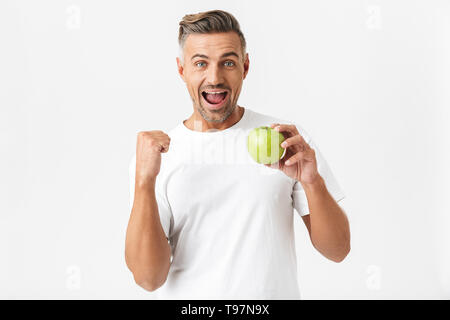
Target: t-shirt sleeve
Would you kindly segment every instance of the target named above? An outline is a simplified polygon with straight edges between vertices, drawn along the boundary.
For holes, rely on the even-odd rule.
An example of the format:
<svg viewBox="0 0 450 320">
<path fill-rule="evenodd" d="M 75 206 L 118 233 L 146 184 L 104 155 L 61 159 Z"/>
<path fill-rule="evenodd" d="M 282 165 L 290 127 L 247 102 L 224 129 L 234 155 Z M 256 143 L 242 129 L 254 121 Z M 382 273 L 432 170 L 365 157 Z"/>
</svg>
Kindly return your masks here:
<svg viewBox="0 0 450 320">
<path fill-rule="evenodd" d="M 157 178 L 155 186 L 155 194 L 157 202 L 161 225 L 167 238 L 169 239 L 169 235 L 172 217 L 171 209 L 164 191 L 164 179 L 163 175 L 160 170 L 160 173 Z M 136 156 L 135 154 L 130 162 L 129 171 L 129 186 L 130 190 L 129 207 L 131 212 L 133 206 L 134 198 L 135 184 L 136 162 Z"/>
<path fill-rule="evenodd" d="M 345 198 L 344 192 L 338 183 L 330 167 L 317 146 L 309 135 L 304 130 L 297 126 L 299 132 L 305 140 L 315 152 L 319 175 L 324 179 L 328 191 L 335 200 L 337 202 Z M 306 194 L 300 182 L 296 181 L 293 187 L 293 192 L 292 194 L 294 207 L 301 216 L 309 215 L 309 209 Z"/>
</svg>

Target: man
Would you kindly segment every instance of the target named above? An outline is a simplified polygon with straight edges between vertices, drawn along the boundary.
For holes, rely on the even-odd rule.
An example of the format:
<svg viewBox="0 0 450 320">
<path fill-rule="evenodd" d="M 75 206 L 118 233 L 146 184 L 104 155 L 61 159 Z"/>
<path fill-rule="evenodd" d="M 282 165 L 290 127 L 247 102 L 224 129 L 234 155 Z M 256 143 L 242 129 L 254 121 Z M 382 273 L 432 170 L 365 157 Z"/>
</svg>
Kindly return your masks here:
<svg viewBox="0 0 450 320">
<path fill-rule="evenodd" d="M 132 207 L 126 237 L 126 262 L 138 285 L 166 299 L 299 299 L 293 225 L 293 208 L 300 214 L 308 230 L 313 245 L 321 254 L 335 262 L 343 261 L 350 249 L 350 236 L 348 219 L 337 203 L 344 195 L 330 169 L 307 132 L 297 125 L 237 105 L 242 84 L 249 70 L 249 59 L 246 49 L 245 39 L 235 18 L 227 12 L 216 10 L 185 16 L 180 23 L 179 38 L 181 53 L 177 59 L 178 71 L 187 87 L 193 103 L 193 114 L 166 134 L 158 130 L 138 133 L 136 154 L 130 165 Z M 261 165 L 252 160 L 247 152 L 246 137 L 252 129 L 261 126 L 270 126 L 280 132 L 287 138 L 282 146 L 286 150 L 283 157 L 276 165 Z"/>
</svg>

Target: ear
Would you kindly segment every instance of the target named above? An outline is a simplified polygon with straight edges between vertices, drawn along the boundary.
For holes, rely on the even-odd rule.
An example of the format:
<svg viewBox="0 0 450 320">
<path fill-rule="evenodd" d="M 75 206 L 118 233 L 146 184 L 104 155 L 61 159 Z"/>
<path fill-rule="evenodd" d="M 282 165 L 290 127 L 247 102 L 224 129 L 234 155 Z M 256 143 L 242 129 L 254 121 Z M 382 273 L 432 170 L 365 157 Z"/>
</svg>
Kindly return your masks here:
<svg viewBox="0 0 450 320">
<path fill-rule="evenodd" d="M 245 79 L 249 70 L 249 60 L 248 53 L 246 53 L 246 55 L 244 63 L 244 72 L 243 79 Z"/>
<path fill-rule="evenodd" d="M 184 72 L 184 68 L 178 56 L 176 59 L 177 64 L 178 72 L 184 82 L 185 82 Z"/>
</svg>

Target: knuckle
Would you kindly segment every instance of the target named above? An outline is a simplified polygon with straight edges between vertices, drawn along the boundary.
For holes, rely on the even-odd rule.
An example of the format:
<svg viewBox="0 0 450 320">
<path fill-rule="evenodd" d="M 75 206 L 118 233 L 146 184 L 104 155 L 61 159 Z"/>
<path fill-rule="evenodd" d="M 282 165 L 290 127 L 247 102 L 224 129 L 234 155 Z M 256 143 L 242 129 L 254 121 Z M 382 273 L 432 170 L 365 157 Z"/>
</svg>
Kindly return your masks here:
<svg viewBox="0 0 450 320">
<path fill-rule="evenodd" d="M 139 132 L 137 136 L 137 140 L 143 142 L 147 141 L 149 139 L 149 135 L 148 132 L 142 131 L 140 132 Z"/>
</svg>

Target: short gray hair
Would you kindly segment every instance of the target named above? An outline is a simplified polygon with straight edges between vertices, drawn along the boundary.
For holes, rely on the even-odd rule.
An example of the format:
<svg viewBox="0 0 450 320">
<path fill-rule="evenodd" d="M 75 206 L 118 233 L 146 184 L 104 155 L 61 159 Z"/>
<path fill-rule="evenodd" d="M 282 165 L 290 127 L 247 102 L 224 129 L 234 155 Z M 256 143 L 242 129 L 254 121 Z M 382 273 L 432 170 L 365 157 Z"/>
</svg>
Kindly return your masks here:
<svg viewBox="0 0 450 320">
<path fill-rule="evenodd" d="M 212 10 L 210 11 L 202 12 L 195 14 L 186 14 L 179 23 L 179 34 L 178 38 L 181 62 L 184 60 L 183 53 L 184 46 L 187 36 L 194 33 L 201 34 L 220 32 L 228 32 L 233 31 L 237 33 L 241 41 L 241 45 L 243 57 L 245 56 L 246 50 L 246 41 L 239 24 L 236 18 L 231 14 L 225 11 L 219 10 Z"/>
</svg>

